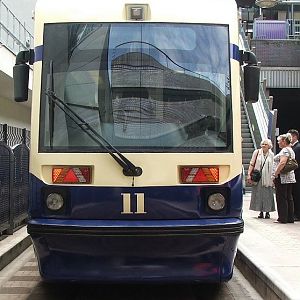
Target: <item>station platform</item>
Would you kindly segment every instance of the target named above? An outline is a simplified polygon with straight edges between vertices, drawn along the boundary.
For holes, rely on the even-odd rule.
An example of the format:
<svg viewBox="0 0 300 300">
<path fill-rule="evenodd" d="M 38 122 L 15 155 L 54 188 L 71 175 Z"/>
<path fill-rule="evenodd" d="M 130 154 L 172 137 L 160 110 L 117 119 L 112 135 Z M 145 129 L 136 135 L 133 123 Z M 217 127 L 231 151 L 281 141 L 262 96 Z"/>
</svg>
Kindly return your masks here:
<svg viewBox="0 0 300 300">
<path fill-rule="evenodd" d="M 300 300 L 300 221 L 293 224 L 286 224 L 274 223 L 277 219 L 277 212 L 271 212 L 271 219 L 257 219 L 258 212 L 250 211 L 249 209 L 251 193 L 244 194 L 244 201 L 243 216 L 245 224 L 244 233 L 241 234 L 238 244 L 238 249 L 235 264 L 238 269 L 261 295 L 263 299 L 283 299 Z M 0 240 L 0 270 L 10 263 L 16 257 L 32 244 L 27 232 L 26 225 L 13 234 Z"/>
<path fill-rule="evenodd" d="M 235 264 L 253 286 L 261 295 L 265 299 L 285 299 L 300 300 L 300 222 L 283 224 L 274 222 L 278 219 L 277 211 L 270 213 L 271 219 L 257 219 L 259 212 L 251 211 L 249 209 L 251 193 L 244 194 L 243 217 L 245 224 L 244 232 L 240 237 L 238 244 L 238 251 Z"/>
</svg>

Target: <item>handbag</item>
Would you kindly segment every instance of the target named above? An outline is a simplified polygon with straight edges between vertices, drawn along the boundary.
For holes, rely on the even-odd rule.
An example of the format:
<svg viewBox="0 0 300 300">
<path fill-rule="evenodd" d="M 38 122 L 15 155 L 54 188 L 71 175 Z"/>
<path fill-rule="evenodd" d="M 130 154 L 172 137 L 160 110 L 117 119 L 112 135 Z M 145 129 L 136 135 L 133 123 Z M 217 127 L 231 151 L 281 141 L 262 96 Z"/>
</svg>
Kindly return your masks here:
<svg viewBox="0 0 300 300">
<path fill-rule="evenodd" d="M 298 164 L 296 160 L 297 159 L 291 158 L 291 153 L 289 152 L 289 157 L 285 165 L 281 171 L 280 173 L 285 174 L 298 168 Z M 288 149 L 286 150 L 290 151 Z"/>
<path fill-rule="evenodd" d="M 251 175 L 251 180 L 255 182 L 259 182 L 261 178 L 261 171 L 256 169 L 254 169 L 251 174 L 250 177 Z"/>
<path fill-rule="evenodd" d="M 266 157 L 262 166 L 261 170 L 253 169 L 250 175 L 252 181 L 255 182 L 259 182 L 261 178 L 262 175 L 261 172 L 265 164 L 267 158 Z M 257 154 L 255 159 L 254 166 L 255 166 L 259 151 L 258 149 Z"/>
</svg>

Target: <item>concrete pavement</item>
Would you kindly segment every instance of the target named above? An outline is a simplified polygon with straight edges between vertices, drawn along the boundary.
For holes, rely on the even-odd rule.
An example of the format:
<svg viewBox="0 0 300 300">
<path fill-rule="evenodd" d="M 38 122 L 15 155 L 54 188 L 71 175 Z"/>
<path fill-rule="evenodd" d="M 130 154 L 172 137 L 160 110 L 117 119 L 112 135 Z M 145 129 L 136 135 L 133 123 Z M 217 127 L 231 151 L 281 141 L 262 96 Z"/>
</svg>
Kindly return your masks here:
<svg viewBox="0 0 300 300">
<path fill-rule="evenodd" d="M 277 212 L 273 212 L 270 219 L 257 219 L 259 212 L 249 211 L 251 193 L 247 193 L 244 197 L 244 203 L 243 216 L 245 223 L 245 228 L 244 233 L 240 236 L 236 261 L 236 265 L 244 275 L 265 299 L 287 299 L 300 300 L 300 222 L 283 224 L 279 223 L 274 223 L 278 217 Z"/>
<path fill-rule="evenodd" d="M 0 244 L 0 271 L 27 248 L 31 245 L 31 240 L 28 234 L 27 235 L 27 230 L 25 226 L 17 230 L 13 235 L 3 236 L 1 237 Z"/>
</svg>

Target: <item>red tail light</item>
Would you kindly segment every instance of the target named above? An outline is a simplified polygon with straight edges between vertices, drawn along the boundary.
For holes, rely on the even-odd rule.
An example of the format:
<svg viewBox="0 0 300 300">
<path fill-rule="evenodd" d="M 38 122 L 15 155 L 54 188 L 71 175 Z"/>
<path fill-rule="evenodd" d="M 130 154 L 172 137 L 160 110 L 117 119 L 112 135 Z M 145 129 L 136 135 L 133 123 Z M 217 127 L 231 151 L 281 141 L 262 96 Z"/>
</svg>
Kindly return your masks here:
<svg viewBox="0 0 300 300">
<path fill-rule="evenodd" d="M 209 183 L 219 183 L 219 167 L 213 166 L 181 166 L 180 169 L 180 182 L 184 184 L 190 184 Z"/>
<path fill-rule="evenodd" d="M 59 167 L 53 167 L 52 170 L 52 182 L 58 184 L 87 184 L 91 183 L 91 179 L 92 169 L 91 167 L 83 166 L 61 166 Z"/>
</svg>

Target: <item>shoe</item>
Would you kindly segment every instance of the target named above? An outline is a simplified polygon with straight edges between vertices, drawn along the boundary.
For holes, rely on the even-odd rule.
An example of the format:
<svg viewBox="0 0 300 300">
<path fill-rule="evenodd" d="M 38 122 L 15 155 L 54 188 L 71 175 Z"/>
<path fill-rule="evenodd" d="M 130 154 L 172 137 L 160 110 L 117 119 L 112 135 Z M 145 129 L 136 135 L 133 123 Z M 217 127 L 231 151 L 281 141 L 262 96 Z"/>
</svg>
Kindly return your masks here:
<svg viewBox="0 0 300 300">
<path fill-rule="evenodd" d="M 269 212 L 266 212 L 265 217 L 265 219 L 270 219 L 270 215 Z"/>
<path fill-rule="evenodd" d="M 294 217 L 294 221 L 300 221 L 300 218 L 296 217 Z"/>
<path fill-rule="evenodd" d="M 263 212 L 259 212 L 261 213 L 258 215 L 258 218 L 263 218 Z"/>
<path fill-rule="evenodd" d="M 278 217 L 277 221 L 274 221 L 274 223 L 278 223 L 285 224 L 288 222 L 285 222 L 281 221 Z"/>
</svg>

